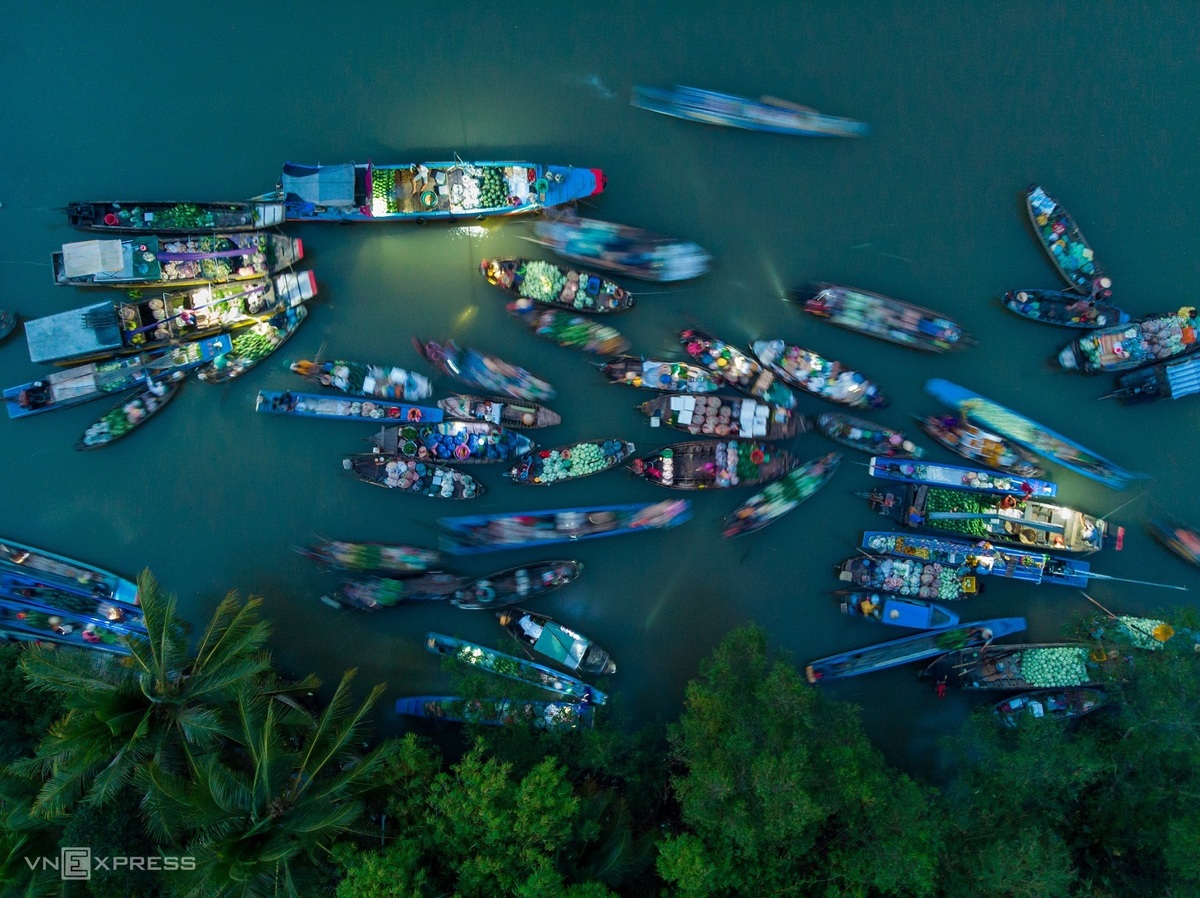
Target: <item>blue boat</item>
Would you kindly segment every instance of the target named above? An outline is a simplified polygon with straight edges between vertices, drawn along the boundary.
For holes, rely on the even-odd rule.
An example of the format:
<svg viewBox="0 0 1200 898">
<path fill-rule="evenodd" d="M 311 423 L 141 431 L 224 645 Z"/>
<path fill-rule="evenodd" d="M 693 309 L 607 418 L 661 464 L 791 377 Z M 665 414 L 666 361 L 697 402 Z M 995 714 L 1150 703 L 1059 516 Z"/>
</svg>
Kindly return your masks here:
<svg viewBox="0 0 1200 898">
<path fill-rule="evenodd" d="M 61 587 L 71 592 L 101 599 L 115 600 L 128 606 L 136 606 L 138 602 L 137 584 L 101 568 L 47 551 L 0 538 L 0 571 L 38 580 L 42 583 Z"/>
<path fill-rule="evenodd" d="M 494 726 L 524 724 L 536 729 L 557 730 L 571 729 L 581 726 L 593 726 L 594 708 L 586 703 L 532 701 L 513 699 L 470 699 L 454 696 L 416 696 L 397 699 L 395 706 L 396 714 L 454 722 Z"/>
<path fill-rule="evenodd" d="M 0 601 L 50 614 L 68 614 L 83 619 L 88 623 L 122 633 L 145 634 L 146 629 L 141 608 L 121 601 L 49 584 L 39 579 L 7 570 L 0 571 Z"/>
<path fill-rule="evenodd" d="M 1082 475 L 1098 481 L 1114 489 L 1124 489 L 1135 479 L 1145 479 L 1146 475 L 1131 472 L 1040 424 L 993 401 L 946 380 L 936 378 L 928 381 L 925 386 L 926 392 L 948 406 L 961 410 L 970 419 L 1036 453 L 1053 460 Z"/>
<path fill-rule="evenodd" d="M 1178 399 L 1200 393 L 1200 355 L 1192 355 L 1185 358 L 1158 364 L 1139 370 L 1122 374 L 1117 378 L 1117 390 L 1101 398 L 1116 398 L 1123 403 L 1128 404 L 1156 401 L 1162 399 Z"/>
<path fill-rule="evenodd" d="M 1057 493 L 1057 485 L 1049 481 L 1017 477 L 961 466 L 877 456 L 871 458 L 869 465 L 869 474 L 874 477 L 894 481 L 952 487 L 970 490 L 1026 497 L 1054 497 Z"/>
<path fill-rule="evenodd" d="M 592 506 L 439 518 L 438 525 L 444 532 L 440 541 L 441 549 L 456 555 L 474 555 L 512 549 L 539 547 L 616 535 L 671 528 L 691 519 L 691 509 L 689 500 L 669 500 L 655 503 Z"/>
<path fill-rule="evenodd" d="M 807 681 L 814 684 L 868 673 L 907 663 L 919 661 L 965 648 L 990 644 L 995 639 L 1026 630 L 1026 621 L 1023 617 L 991 619 L 951 625 L 815 660 L 806 666 L 805 673 Z"/>
<path fill-rule="evenodd" d="M 455 161 L 375 165 L 371 162 L 324 165 L 285 163 L 277 195 L 284 199 L 288 221 L 332 221 L 339 222 L 465 220 L 536 212 L 601 193 L 607 184 L 602 170 L 510 161 L 463 162 Z"/>
<path fill-rule="evenodd" d="M 10 607 L 8 603 L 0 601 L 0 637 L 17 641 L 37 643 L 51 643 L 82 648 L 90 648 L 115 654 L 128 655 L 130 650 L 120 641 L 120 635 L 84 622 L 77 617 L 69 614 L 47 614 L 43 612 Z"/>
<path fill-rule="evenodd" d="M 378 424 L 390 421 L 423 424 L 437 423 L 443 421 L 444 413 L 441 408 L 411 405 L 384 400 L 299 392 L 263 390 L 259 392 L 255 406 L 257 411 L 268 414 L 318 418 L 329 420 L 346 420 Z"/>
<path fill-rule="evenodd" d="M 240 376 L 258 364 L 293 336 L 307 315 L 307 307 L 298 304 L 241 330 L 232 340 L 232 351 L 200 366 L 197 375 L 200 380 L 212 384 L 225 383 Z"/>
<path fill-rule="evenodd" d="M 852 137 L 866 135 L 870 126 L 858 121 L 823 114 L 809 108 L 773 97 L 765 96 L 757 100 L 701 89 L 676 85 L 668 89 L 640 86 L 633 87 L 632 106 L 690 121 L 772 133 L 821 137 Z"/>
<path fill-rule="evenodd" d="M 1100 328 L 1130 322 L 1130 315 L 1120 308 L 1082 296 L 1077 292 L 1028 289 L 1004 293 L 1001 304 L 1014 313 L 1038 322 L 1052 325 L 1084 329 Z"/>
<path fill-rule="evenodd" d="M 451 657 L 462 664 L 557 693 L 577 701 L 585 701 L 600 705 L 607 703 L 607 695 L 579 679 L 546 666 L 518 657 L 509 655 L 452 636 L 431 632 L 426 634 L 425 643 L 426 649 L 435 654 Z"/>
<path fill-rule="evenodd" d="M 841 590 L 833 593 L 843 613 L 890 625 L 920 630 L 929 630 L 953 625 L 959 622 L 958 614 L 942 606 L 926 601 L 874 591 L 859 591 Z"/>
</svg>

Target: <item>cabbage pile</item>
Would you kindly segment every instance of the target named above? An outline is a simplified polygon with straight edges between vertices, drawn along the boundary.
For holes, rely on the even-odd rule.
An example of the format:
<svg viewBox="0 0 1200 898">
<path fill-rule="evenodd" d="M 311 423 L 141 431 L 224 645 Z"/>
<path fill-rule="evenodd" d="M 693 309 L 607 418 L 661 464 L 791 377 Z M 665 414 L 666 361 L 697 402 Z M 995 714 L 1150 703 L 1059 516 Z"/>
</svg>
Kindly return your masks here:
<svg viewBox="0 0 1200 898">
<path fill-rule="evenodd" d="M 1030 649 L 1023 651 L 1021 664 L 1023 677 L 1030 685 L 1038 687 L 1063 687 L 1080 685 L 1089 682 L 1090 678 L 1085 667 L 1086 649 L 1080 646 L 1066 646 Z"/>
</svg>

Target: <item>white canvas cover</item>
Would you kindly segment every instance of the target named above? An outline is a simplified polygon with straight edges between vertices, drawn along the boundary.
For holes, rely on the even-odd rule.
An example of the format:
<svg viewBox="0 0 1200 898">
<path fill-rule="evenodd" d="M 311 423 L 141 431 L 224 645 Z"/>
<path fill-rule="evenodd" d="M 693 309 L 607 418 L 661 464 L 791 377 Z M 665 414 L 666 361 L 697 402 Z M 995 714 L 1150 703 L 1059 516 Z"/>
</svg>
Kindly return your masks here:
<svg viewBox="0 0 1200 898">
<path fill-rule="evenodd" d="M 122 246 L 122 240 L 92 240 L 63 244 L 63 253 L 64 275 L 69 278 L 99 274 L 120 272 L 124 266 Z"/>
<path fill-rule="evenodd" d="M 354 201 L 355 166 L 352 162 L 338 165 L 318 166 L 315 171 L 310 168 L 285 169 L 282 176 L 282 188 L 285 194 L 295 194 L 305 201 L 323 206 L 352 206 Z"/>
</svg>

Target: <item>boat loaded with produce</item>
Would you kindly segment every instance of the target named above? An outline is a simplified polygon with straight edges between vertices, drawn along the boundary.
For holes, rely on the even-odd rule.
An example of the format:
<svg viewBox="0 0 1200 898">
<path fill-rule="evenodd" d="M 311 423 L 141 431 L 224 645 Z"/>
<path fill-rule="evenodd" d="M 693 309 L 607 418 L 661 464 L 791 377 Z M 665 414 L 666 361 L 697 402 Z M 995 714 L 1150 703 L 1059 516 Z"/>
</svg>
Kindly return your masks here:
<svg viewBox="0 0 1200 898">
<path fill-rule="evenodd" d="M 346 541 L 323 538 L 311 547 L 293 547 L 298 553 L 330 568 L 355 571 L 370 571 L 398 575 L 407 575 L 429 570 L 440 562 L 441 554 L 436 550 L 409 545 Z"/>
<path fill-rule="evenodd" d="M 1159 511 L 1152 517 L 1147 526 L 1152 536 L 1162 545 L 1189 563 L 1200 566 L 1200 530 L 1169 514 Z"/>
<path fill-rule="evenodd" d="M 959 623 L 959 615 L 947 608 L 927 601 L 874 591 L 839 590 L 833 593 L 842 613 L 890 625 L 920 630 L 937 629 Z"/>
<path fill-rule="evenodd" d="M 201 365 L 196 375 L 206 383 L 225 383 L 240 376 L 262 361 L 293 336 L 307 315 L 307 308 L 302 305 L 289 308 L 238 332 L 232 339 L 232 350 Z"/>
<path fill-rule="evenodd" d="M 49 615 L 66 614 L 77 617 L 93 628 L 115 633 L 144 635 L 146 631 L 144 616 L 140 607 L 117 600 L 70 590 L 44 582 L 36 576 L 31 577 L 6 569 L 0 572 L 0 600 L 9 608 L 16 611 L 34 611 Z"/>
<path fill-rule="evenodd" d="M 810 350 L 778 340 L 758 340 L 751 344 L 752 350 L 762 364 L 774 372 L 782 381 L 819 398 L 853 408 L 883 409 L 891 403 L 881 392 L 879 387 L 860 373 L 843 367 L 837 360 L 826 359 Z"/>
<path fill-rule="evenodd" d="M 614 383 L 664 392 L 699 394 L 716 392 L 721 388 L 720 383 L 703 368 L 682 362 L 651 360 L 627 355 L 611 359 L 598 367 L 607 379 Z"/>
<path fill-rule="evenodd" d="M 1123 403 L 1130 404 L 1169 399 L 1178 399 L 1200 393 L 1200 355 L 1195 354 L 1120 375 L 1117 382 L 1117 387 L 1112 393 L 1100 398 L 1116 398 Z"/>
<path fill-rule="evenodd" d="M 467 347 L 461 347 L 453 340 L 442 343 L 414 338 L 413 343 L 418 352 L 438 371 L 471 387 L 490 393 L 533 402 L 555 398 L 555 391 L 552 385 L 529 372 L 498 357 Z"/>
<path fill-rule="evenodd" d="M 832 452 L 801 465 L 771 483 L 728 515 L 724 522 L 722 535 L 727 538 L 748 534 L 760 530 L 789 512 L 814 494 L 827 483 L 837 470 L 841 459 L 840 453 Z"/>
<path fill-rule="evenodd" d="M 461 471 L 436 465 L 431 462 L 373 453 L 360 453 L 343 458 L 343 467 L 361 481 L 383 487 L 437 498 L 456 499 L 472 499 L 484 494 L 485 488 L 476 479 Z"/>
<path fill-rule="evenodd" d="M 780 478 L 797 466 L 798 462 L 790 453 L 767 443 L 731 439 L 714 441 L 707 440 L 677 443 L 641 459 L 635 459 L 627 466 L 634 474 L 652 483 L 673 489 L 692 490 L 762 485 Z"/>
<path fill-rule="evenodd" d="M 288 221 L 450 221 L 536 212 L 601 193 L 607 182 L 601 170 L 509 161 L 466 162 L 457 159 L 449 162 L 421 162 L 394 164 L 352 163 L 325 165 L 284 164 L 277 195 L 285 201 Z"/>
<path fill-rule="evenodd" d="M 78 229 L 114 233 L 151 232 L 164 235 L 254 231 L 280 226 L 285 220 L 284 204 L 280 201 L 251 200 L 243 202 L 205 202 L 189 203 L 167 202 L 70 202 L 67 207 L 68 224 Z"/>
<path fill-rule="evenodd" d="M 9 540 L 0 539 L 0 572 L 14 573 L 26 577 L 34 577 L 39 581 L 87 596 L 109 599 L 131 606 L 138 604 L 138 588 L 136 583 L 99 567 Z"/>
<path fill-rule="evenodd" d="M 20 604 L 0 599 L 0 638 L 21 642 L 48 643 L 91 649 L 128 656 L 129 649 L 122 640 L 123 633 L 111 628 L 100 626 L 73 613 L 49 612 L 28 609 Z"/>
<path fill-rule="evenodd" d="M 650 281 L 673 282 L 697 277 L 707 272 L 711 264 L 711 256 L 699 245 L 652 233 L 640 228 L 576 216 L 566 216 L 555 219 L 548 218 L 534 222 L 534 241 L 571 261 L 623 275 Z"/>
<path fill-rule="evenodd" d="M 1066 370 L 1076 370 L 1086 374 L 1127 371 L 1146 365 L 1168 361 L 1200 350 L 1200 343 L 1197 339 L 1196 307 L 1186 306 L 1172 313 L 1150 316 L 1135 322 L 1094 330 L 1074 340 L 1061 349 L 1057 357 L 1060 365 Z"/>
<path fill-rule="evenodd" d="M 630 347 L 629 342 L 615 328 L 582 315 L 577 315 L 560 309 L 532 307 L 527 300 L 505 305 L 508 313 L 527 327 L 535 334 L 566 348 L 572 348 L 598 355 L 615 355 L 625 353 Z"/>
<path fill-rule="evenodd" d="M 437 405 L 444 413 L 447 419 L 489 423 L 494 425 L 517 429 L 536 429 L 555 426 L 561 423 L 561 416 L 541 404 L 506 398 L 488 397 L 454 394 L 449 397 L 437 401 Z"/>
<path fill-rule="evenodd" d="M 904 433 L 844 413 L 828 412 L 819 415 L 816 420 L 818 432 L 836 442 L 869 454 L 897 458 L 921 458 L 925 451 L 912 443 Z"/>
<path fill-rule="evenodd" d="M 1075 292 L 1028 289 L 1006 292 L 1002 298 L 1002 304 L 1012 312 L 1032 320 L 1051 325 L 1084 329 L 1091 329 L 1123 324 L 1130 320 L 1129 314 L 1113 305 L 1094 301 Z"/>
<path fill-rule="evenodd" d="M 1112 282 L 1097 262 L 1093 251 L 1070 214 L 1039 185 L 1030 185 L 1026 192 L 1027 209 L 1035 234 L 1052 261 L 1071 289 L 1091 297 L 1103 299 L 1110 295 Z"/>
<path fill-rule="evenodd" d="M 466 582 L 465 578 L 442 571 L 427 571 L 417 575 L 400 578 L 381 576 L 362 577 L 344 581 L 335 592 L 321 596 L 321 602 L 335 608 L 366 610 L 379 610 L 410 602 L 444 601 Z"/>
<path fill-rule="evenodd" d="M 793 410 L 764 404 L 748 398 L 735 398 L 711 395 L 668 395 L 642 403 L 636 408 L 649 418 L 651 427 L 667 426 L 689 434 L 775 441 L 791 439 L 809 429 L 809 419 Z"/>
<path fill-rule="evenodd" d="M 719 92 L 677 85 L 665 89 L 636 85 L 633 92 L 632 106 L 690 121 L 772 133 L 818 137 L 849 137 L 862 136 L 869 132 L 869 126 L 861 122 L 820 113 L 808 107 L 765 95 L 757 100 Z"/>
<path fill-rule="evenodd" d="M 929 415 L 924 417 L 914 416 L 924 432 L 944 447 L 970 461 L 1018 478 L 1040 477 L 1046 473 L 1033 453 L 1020 444 L 968 422 L 963 415 Z"/>
<path fill-rule="evenodd" d="M 617 312 L 632 308 L 636 302 L 634 296 L 615 283 L 597 274 L 567 268 L 544 261 L 516 258 L 512 259 L 483 259 L 480 264 L 480 271 L 489 283 L 519 298 L 533 303 L 551 306 L 576 312 L 599 313 Z"/>
<path fill-rule="evenodd" d="M 632 455 L 635 450 L 634 443 L 617 439 L 605 439 L 578 442 L 532 453 L 519 461 L 506 475 L 515 483 L 534 485 L 547 485 L 590 475 L 614 468 Z"/>
<path fill-rule="evenodd" d="M 983 591 L 984 585 L 969 566 L 944 565 L 934 561 L 926 561 L 919 557 L 870 557 L 859 555 L 835 564 L 834 571 L 840 581 L 849 584 L 849 588 L 860 591 L 877 591 L 929 600 L 956 601 L 973 598 Z"/>
<path fill-rule="evenodd" d="M 798 303 L 808 312 L 847 329 L 919 350 L 939 353 L 963 348 L 974 343 L 959 323 L 941 313 L 876 293 L 833 284 L 822 283 L 809 288 L 792 292 L 789 298 Z"/>
<path fill-rule="evenodd" d="M 1003 699 L 992 706 L 991 710 L 1005 727 L 1015 728 L 1031 720 L 1043 719 L 1062 721 L 1074 719 L 1099 709 L 1109 702 L 1111 696 L 1103 690 L 1091 687 L 1074 687 L 1062 689 L 1042 689 L 1029 691 Z"/>
<path fill-rule="evenodd" d="M 273 391 L 265 390 L 259 392 L 255 407 L 257 411 L 268 414 L 375 423 L 392 420 L 419 423 L 438 423 L 444 418 L 441 408 L 413 405 L 383 400 L 286 391 Z"/>
<path fill-rule="evenodd" d="M 462 610 L 481 610 L 501 608 L 541 596 L 566 586 L 578 578 L 583 569 L 583 563 L 569 560 L 558 560 L 541 562 L 508 568 L 462 585 L 449 596 L 450 604 Z"/>
<path fill-rule="evenodd" d="M 959 466 L 915 460 L 897 460 L 884 457 L 872 457 L 867 472 L 873 477 L 900 482 L 952 487 L 976 491 L 1027 497 L 1032 496 L 1051 498 L 1057 495 L 1057 485 L 1052 482 L 1030 478 L 1022 478 Z"/>
<path fill-rule="evenodd" d="M 311 383 L 352 395 L 412 402 L 428 398 L 434 390 L 428 377 L 400 367 L 342 360 L 300 360 L 290 364 L 290 370 Z"/>
<path fill-rule="evenodd" d="M 765 369 L 760 363 L 732 345 L 696 329 L 685 329 L 679 333 L 680 343 L 687 355 L 714 375 L 717 380 L 747 395 L 772 405 L 794 410 L 796 403 L 796 397 L 782 382 L 778 381 L 773 371 Z"/>
<path fill-rule="evenodd" d="M 107 412 L 87 428 L 75 446 L 77 450 L 102 448 L 128 435 L 162 410 L 178 394 L 187 373 L 176 369 L 163 377 L 146 380 L 144 388 Z"/>
<path fill-rule="evenodd" d="M 1102 675 L 1100 665 L 1089 657 L 1089 647 L 1076 643 L 1049 643 L 1043 644 L 989 645 L 962 648 L 945 654 L 927 667 L 922 676 L 969 690 L 991 689 L 1018 690 L 1090 686 L 1098 683 Z"/>
<path fill-rule="evenodd" d="M 465 422 L 447 422 L 439 424 L 419 425 L 403 424 L 382 428 L 372 439 L 373 446 L 382 454 L 457 464 L 497 463 L 510 461 L 529 454 L 535 449 L 535 444 L 524 435 L 485 423 Z"/>
<path fill-rule="evenodd" d="M 595 712 L 592 705 L 584 703 L 481 698 L 471 699 L 453 696 L 418 696 L 396 699 L 395 712 L 400 715 L 475 725 L 504 726 L 526 726 L 536 730 L 566 730 L 592 726 Z"/>
</svg>

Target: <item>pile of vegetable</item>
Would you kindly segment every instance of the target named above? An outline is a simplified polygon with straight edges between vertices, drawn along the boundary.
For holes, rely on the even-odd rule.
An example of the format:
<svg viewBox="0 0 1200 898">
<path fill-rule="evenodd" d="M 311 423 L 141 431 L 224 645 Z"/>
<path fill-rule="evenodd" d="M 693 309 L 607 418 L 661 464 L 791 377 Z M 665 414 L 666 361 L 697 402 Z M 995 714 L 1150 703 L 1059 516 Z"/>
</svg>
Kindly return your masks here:
<svg viewBox="0 0 1200 898">
<path fill-rule="evenodd" d="M 128 223 L 135 225 L 144 223 L 147 228 L 176 228 L 180 229 L 213 227 L 214 222 L 212 213 L 204 210 L 194 204 L 178 204 L 165 210 L 155 213 L 154 219 L 149 222 L 140 222 L 132 220 Z"/>
<path fill-rule="evenodd" d="M 553 264 L 538 260 L 530 260 L 523 265 L 520 272 L 523 276 L 518 289 L 518 295 L 538 302 L 547 303 L 557 302 L 567 283 L 567 276 L 563 269 Z"/>
<path fill-rule="evenodd" d="M 111 442 L 125 435 L 136 426 L 147 413 L 141 399 L 135 399 L 127 403 L 111 410 L 87 429 L 82 440 L 84 445 L 93 446 Z"/>
<path fill-rule="evenodd" d="M 254 362 L 260 360 L 269 354 L 279 345 L 280 341 L 273 328 L 265 328 L 253 327 L 242 331 L 232 338 L 232 353 L 246 362 Z"/>
<path fill-rule="evenodd" d="M 485 168 L 478 179 L 479 191 L 478 204 L 473 206 L 468 204 L 464 197 L 464 206 L 471 208 L 493 208 L 507 205 L 508 190 L 504 180 L 498 169 L 494 168 Z"/>
<path fill-rule="evenodd" d="M 629 342 L 615 329 L 582 316 L 555 309 L 535 310 L 522 308 L 522 304 L 514 303 L 509 305 L 509 311 L 533 329 L 536 334 L 551 340 L 562 346 L 602 355 L 618 355 L 628 351 Z"/>
<path fill-rule="evenodd" d="M 1060 647 L 1038 648 L 1024 650 L 1021 655 L 1021 670 L 1024 680 L 1032 686 L 1041 687 L 1061 687 L 1083 685 L 1091 680 L 1085 665 L 1087 650 L 1081 646 Z"/>
<path fill-rule="evenodd" d="M 930 489 L 927 494 L 925 509 L 926 514 L 933 512 L 955 512 L 969 514 L 995 514 L 997 509 L 995 498 L 985 496 L 976 496 L 936 489 Z M 987 537 L 989 533 L 987 526 L 982 520 L 972 519 L 939 519 L 938 528 L 958 532 L 978 537 Z"/>
<path fill-rule="evenodd" d="M 395 196 L 395 171 L 391 169 L 371 169 L 372 180 L 372 200 L 385 200 L 387 212 L 394 213 L 399 211 Z"/>
<path fill-rule="evenodd" d="M 510 475 L 515 482 L 547 484 L 559 481 L 582 477 L 608 469 L 629 456 L 633 450 L 633 445 L 620 440 L 611 439 L 600 442 L 583 442 L 559 449 L 545 450 L 522 461 L 511 470 Z"/>
</svg>

